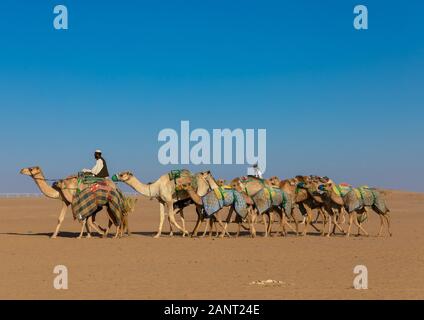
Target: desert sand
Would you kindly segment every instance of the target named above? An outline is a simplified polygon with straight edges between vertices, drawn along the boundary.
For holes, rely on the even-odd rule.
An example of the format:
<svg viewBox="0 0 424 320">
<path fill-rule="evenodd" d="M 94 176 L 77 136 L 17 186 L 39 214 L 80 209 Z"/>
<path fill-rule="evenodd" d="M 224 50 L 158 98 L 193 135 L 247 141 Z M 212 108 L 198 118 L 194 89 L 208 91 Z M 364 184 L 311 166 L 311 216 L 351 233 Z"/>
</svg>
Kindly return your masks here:
<svg viewBox="0 0 424 320">
<path fill-rule="evenodd" d="M 55 227 L 60 207 L 60 201 L 43 198 L 0 199 L 0 299 L 424 299 L 424 234 L 423 230 L 424 206 L 424 194 L 388 190 L 386 198 L 392 215 L 393 237 L 375 238 L 380 220 L 375 213 L 364 226 L 372 236 L 344 238 L 340 235 L 332 238 L 321 238 L 313 229 L 307 237 L 296 236 L 261 238 L 262 227 L 258 225 L 259 237 L 251 239 L 245 231 L 240 238 L 211 239 L 207 238 L 183 238 L 177 233 L 172 239 L 165 234 L 160 240 L 151 238 L 157 230 L 159 219 L 159 207 L 156 201 L 140 197 L 136 210 L 130 218 L 130 228 L 134 235 L 117 240 L 110 238 L 75 239 L 81 226 L 74 221 L 70 209 L 57 239 L 48 239 Z M 66 265 L 69 273 L 69 290 L 56 290 L 53 286 L 54 275 L 53 270 L 56 265 Z M 354 270 L 355 265 L 365 265 L 368 269 L 369 289 L 358 291 L 353 288 Z M 189 229 L 193 228 L 196 216 L 193 207 L 185 211 Z M 272 286 L 261 286 L 250 283 L 269 279 L 281 282 Z M 96 220 L 103 225 L 107 224 L 103 211 Z M 164 231 L 170 228 L 165 224 Z"/>
</svg>

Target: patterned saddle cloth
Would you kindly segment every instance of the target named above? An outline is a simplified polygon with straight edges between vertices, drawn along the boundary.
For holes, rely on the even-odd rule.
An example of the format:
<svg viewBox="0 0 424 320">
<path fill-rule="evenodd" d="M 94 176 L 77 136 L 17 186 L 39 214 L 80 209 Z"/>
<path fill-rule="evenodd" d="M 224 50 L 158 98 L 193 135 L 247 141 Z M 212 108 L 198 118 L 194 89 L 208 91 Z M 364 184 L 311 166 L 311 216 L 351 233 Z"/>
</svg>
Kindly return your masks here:
<svg viewBox="0 0 424 320">
<path fill-rule="evenodd" d="M 73 218 L 82 221 L 101 210 L 105 205 L 109 208 L 114 217 L 114 224 L 119 227 L 122 217 L 125 213 L 125 198 L 121 191 L 117 188 L 112 187 L 108 182 L 104 181 L 92 185 L 79 192 L 74 198 L 72 204 Z"/>
<path fill-rule="evenodd" d="M 259 213 L 262 214 L 267 211 L 273 207 L 277 207 L 283 209 L 287 214 L 291 213 L 292 209 L 292 202 L 290 196 L 285 192 L 278 188 L 266 187 L 255 194 L 252 198 Z"/>
<path fill-rule="evenodd" d="M 376 189 L 367 187 L 368 186 L 365 186 L 353 189 L 352 189 L 343 197 L 346 209 L 349 213 L 358 210 L 362 209 L 366 206 L 371 207 L 375 207 L 379 212 L 386 213 L 388 210 L 385 201 L 382 195 Z"/>
<path fill-rule="evenodd" d="M 202 201 L 204 208 L 205 213 L 208 217 L 214 214 L 224 207 L 233 206 L 234 210 L 240 217 L 244 219 L 247 215 L 247 206 L 243 196 L 237 191 L 233 189 L 224 188 L 220 187 L 211 191 L 202 197 Z"/>
</svg>

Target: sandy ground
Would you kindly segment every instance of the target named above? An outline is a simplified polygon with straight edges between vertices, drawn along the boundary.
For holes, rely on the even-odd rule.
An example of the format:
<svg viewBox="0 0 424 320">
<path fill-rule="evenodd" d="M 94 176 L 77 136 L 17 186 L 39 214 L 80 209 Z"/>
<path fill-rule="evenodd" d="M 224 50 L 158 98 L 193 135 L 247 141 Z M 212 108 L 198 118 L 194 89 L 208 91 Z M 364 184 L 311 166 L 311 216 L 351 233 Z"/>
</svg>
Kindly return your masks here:
<svg viewBox="0 0 424 320">
<path fill-rule="evenodd" d="M 80 225 L 72 219 L 70 211 L 62 227 L 60 238 L 50 239 L 60 207 L 59 201 L 46 199 L 0 199 L 0 299 L 7 299 L 424 299 L 424 251 L 423 212 L 424 194 L 390 191 L 387 196 L 388 204 L 392 211 L 393 238 L 359 237 L 346 238 L 339 236 L 328 239 L 313 233 L 305 237 L 294 236 L 250 239 L 245 233 L 240 238 L 212 239 L 183 238 L 178 235 L 170 238 L 166 235 L 160 239 L 152 239 L 159 220 L 157 202 L 141 198 L 130 221 L 133 236 L 117 240 L 97 238 L 76 240 Z M 66 265 L 69 273 L 69 289 L 58 291 L 53 288 L 53 270 L 56 265 Z M 364 265 L 368 267 L 369 289 L 360 291 L 353 289 L 353 270 L 356 265 Z M 373 235 L 377 233 L 379 218 L 373 214 L 365 227 Z M 280 285 L 268 287 L 249 284 L 254 281 L 268 279 L 283 281 Z M 186 216 L 191 231 L 195 218 L 194 211 L 189 209 Z M 105 216 L 103 212 L 98 218 L 98 222 L 105 224 Z M 165 232 L 170 228 L 165 224 Z"/>
</svg>

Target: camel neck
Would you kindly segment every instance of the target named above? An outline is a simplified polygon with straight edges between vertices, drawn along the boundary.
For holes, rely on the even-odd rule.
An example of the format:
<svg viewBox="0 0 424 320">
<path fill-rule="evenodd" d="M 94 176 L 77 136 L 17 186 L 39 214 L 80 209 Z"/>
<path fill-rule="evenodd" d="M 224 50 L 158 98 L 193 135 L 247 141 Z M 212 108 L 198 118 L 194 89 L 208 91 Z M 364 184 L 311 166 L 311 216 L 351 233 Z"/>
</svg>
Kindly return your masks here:
<svg viewBox="0 0 424 320">
<path fill-rule="evenodd" d="M 147 184 L 143 183 L 136 178 L 132 177 L 128 180 L 124 182 L 131 187 L 136 191 L 141 194 L 148 197 L 156 197 L 158 194 L 157 185 L 156 187 L 156 182 L 152 184 Z"/>
<path fill-rule="evenodd" d="M 220 188 L 219 187 L 215 181 L 215 180 L 211 178 L 207 178 L 208 180 L 208 182 L 212 190 L 216 189 Z"/>
<path fill-rule="evenodd" d="M 73 201 L 74 196 L 76 192 L 77 191 L 69 188 L 71 187 L 67 186 L 63 189 L 61 189 L 61 191 L 65 199 L 70 203 L 74 202 Z"/>
<path fill-rule="evenodd" d="M 335 203 L 339 205 L 343 205 L 344 203 L 344 201 L 342 197 L 338 195 L 332 190 L 330 192 L 330 199 Z"/>
<path fill-rule="evenodd" d="M 46 183 L 44 176 L 42 173 L 40 173 L 33 176 L 32 177 L 40 190 L 46 197 L 53 199 L 60 199 L 60 195 L 59 191 L 58 191 Z"/>
</svg>

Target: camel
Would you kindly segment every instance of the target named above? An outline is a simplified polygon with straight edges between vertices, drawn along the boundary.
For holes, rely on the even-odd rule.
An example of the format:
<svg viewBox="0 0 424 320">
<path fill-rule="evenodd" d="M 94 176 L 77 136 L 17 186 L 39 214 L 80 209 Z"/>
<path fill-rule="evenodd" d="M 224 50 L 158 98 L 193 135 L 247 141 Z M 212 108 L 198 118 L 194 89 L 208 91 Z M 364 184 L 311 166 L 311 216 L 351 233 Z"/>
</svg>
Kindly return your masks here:
<svg viewBox="0 0 424 320">
<path fill-rule="evenodd" d="M 251 207 L 253 206 L 253 202 L 251 198 L 247 196 L 242 192 L 239 191 L 234 188 L 230 187 L 232 189 L 237 192 L 242 196 L 246 203 L 247 216 L 245 220 L 249 223 L 249 228 L 245 228 L 243 225 L 243 220 L 237 213 L 235 222 L 238 224 L 238 230 L 235 237 L 238 237 L 240 233 L 242 227 L 245 229 L 250 231 L 251 236 L 254 236 L 254 229 L 253 224 L 251 219 L 252 215 Z M 201 173 L 203 178 L 207 181 L 210 187 L 213 191 L 218 190 L 224 186 L 224 181 L 221 179 L 217 181 L 215 180 L 210 171 Z M 225 234 L 228 234 L 227 229 L 228 225 L 231 221 L 232 215 L 235 211 L 234 207 L 234 203 L 229 204 L 230 208 L 229 212 L 227 216 L 226 221 L 223 232 L 222 231 L 221 237 L 225 236 Z M 198 219 L 193 234 L 195 237 L 197 234 L 197 230 L 202 220 Z M 212 231 L 212 221 L 210 220 L 211 233 Z M 207 224 L 206 226 L 205 233 L 207 229 Z"/>
<path fill-rule="evenodd" d="M 86 186 L 82 186 L 82 183 L 78 185 L 78 178 L 75 176 L 74 176 L 55 182 L 54 187 L 58 189 L 61 193 L 67 203 L 71 204 L 73 202 L 77 189 L 81 187 L 81 186 L 85 189 Z M 101 230 L 102 228 L 95 224 L 94 221 L 95 214 L 86 219 L 82 222 L 82 226 L 80 234 L 77 238 L 80 239 L 83 237 L 84 229 L 86 229 L 87 233 L 87 238 L 91 238 L 91 227 L 100 234 L 103 235 L 106 233 Z M 113 220 L 113 215 L 108 210 L 109 218 Z M 111 180 L 110 182 L 112 185 L 113 183 Z M 109 229 L 110 227 L 110 221 L 109 223 Z"/>
<path fill-rule="evenodd" d="M 333 199 L 327 196 L 324 196 L 319 187 L 323 185 L 321 180 L 310 179 L 306 182 L 299 183 L 299 188 L 306 190 L 311 198 L 318 203 L 322 205 L 324 209 L 323 212 L 325 214 L 323 222 L 323 228 L 321 234 L 322 236 L 326 236 L 325 231 L 326 225 L 328 220 L 329 225 L 328 230 L 327 237 L 331 237 L 331 234 L 335 233 L 335 230 L 331 231 L 332 223 L 345 235 L 345 232 L 338 222 L 338 219 L 342 213 L 344 203 L 342 198 L 338 199 L 335 198 Z M 333 186 L 332 181 L 327 184 Z"/>
<path fill-rule="evenodd" d="M 272 186 L 268 180 L 260 179 L 253 176 L 247 176 L 249 177 L 241 178 L 239 177 L 232 180 L 230 186 L 239 192 L 245 197 L 246 203 L 251 203 L 248 207 L 248 209 L 251 214 L 251 233 L 252 237 L 256 237 L 256 231 L 254 226 L 256 222 L 258 215 L 256 208 L 251 198 L 267 186 L 272 187 Z M 268 215 L 268 220 L 271 225 L 272 216 L 272 212 L 268 211 L 262 215 L 262 221 L 264 225 L 265 231 L 264 237 L 268 237 L 268 233 L 269 227 L 264 215 Z"/>
<path fill-rule="evenodd" d="M 193 187 L 189 184 L 180 184 L 181 189 L 186 191 L 195 204 L 199 209 L 203 208 L 203 203 L 201 197 L 194 191 Z M 221 237 L 223 237 L 227 234 L 229 236 L 230 236 L 226 230 L 224 225 L 220 216 L 220 212 L 216 212 L 213 216 L 209 218 L 210 226 L 210 232 L 209 236 L 212 237 L 213 230 L 212 228 L 214 223 L 218 223 L 218 225 L 222 228 L 223 232 L 222 231 Z M 203 221 L 205 218 L 203 214 L 202 214 L 198 216 L 198 222 L 199 220 Z M 193 236 L 197 236 L 197 228 L 198 224 L 197 223 L 195 229 L 193 232 Z M 207 229 L 205 229 L 205 231 L 203 235 L 205 235 L 207 231 Z M 218 234 L 218 229 L 217 231 L 217 236 Z"/>
<path fill-rule="evenodd" d="M 179 198 L 176 190 L 176 186 L 174 181 L 170 179 L 169 174 L 162 175 L 159 179 L 152 183 L 145 184 L 138 180 L 131 172 L 127 171 L 119 173 L 115 176 L 117 180 L 125 183 L 134 189 L 134 190 L 143 195 L 150 198 L 156 198 L 160 205 L 160 219 L 158 231 L 154 238 L 158 238 L 161 236 L 165 214 L 165 205 L 168 210 L 168 217 L 170 224 L 175 226 L 178 230 L 182 231 L 183 235 L 184 236 L 189 234 L 185 227 L 183 219 L 183 228 L 178 224 L 175 219 L 174 205 L 177 201 L 189 198 L 187 192 Z M 210 188 L 206 181 L 199 173 L 194 176 L 198 187 L 197 192 L 201 197 L 206 194 Z M 184 170 L 184 175 L 191 177 L 190 171 Z"/>
<path fill-rule="evenodd" d="M 380 227 L 378 232 L 377 237 L 381 236 L 384 226 L 384 221 L 388 222 L 387 223 L 387 230 L 390 237 L 392 236 L 390 224 L 390 210 L 388 209 L 382 192 L 377 191 L 376 189 L 365 187 L 355 188 L 351 190 L 343 197 L 345 208 L 349 215 L 356 211 L 363 212 L 367 212 L 368 208 L 370 208 L 376 213 L 377 213 L 380 219 Z"/>
<path fill-rule="evenodd" d="M 59 214 L 58 221 L 55 231 L 51 237 L 52 239 L 57 238 L 61 225 L 63 221 L 68 208 L 70 204 L 60 190 L 49 185 L 47 183 L 43 173 L 40 167 L 36 166 L 34 167 L 25 168 L 20 171 L 21 174 L 29 176 L 32 178 L 40 190 L 47 198 L 59 200 L 62 202 L 62 206 L 61 210 Z"/>
<path fill-rule="evenodd" d="M 289 194 L 291 198 L 298 207 L 299 210 L 303 217 L 302 224 L 306 224 L 302 233 L 301 234 L 302 236 L 306 236 L 309 225 L 319 232 L 322 232 L 314 224 L 312 217 L 312 210 L 318 209 L 318 214 L 325 218 L 325 214 L 323 212 L 323 205 L 317 202 L 311 198 L 307 191 L 299 187 L 299 183 L 306 181 L 309 181 L 310 177 L 297 176 L 297 177 L 291 179 L 281 180 L 277 177 L 273 177 L 269 179 L 270 185 L 275 186 L 279 186 L 281 190 Z M 292 214 L 292 217 L 296 225 L 296 234 L 298 231 L 298 225 L 297 220 Z"/>
<path fill-rule="evenodd" d="M 318 185 L 317 189 L 318 189 L 322 199 L 326 202 L 328 207 L 333 208 L 337 210 L 339 215 L 345 211 L 345 207 L 346 205 L 344 199 L 344 194 L 340 191 L 336 193 L 337 186 L 331 181 L 326 184 L 322 184 Z M 367 214 L 367 208 L 365 208 L 361 210 L 355 210 L 349 214 L 349 223 L 347 232 L 345 233 L 346 237 L 349 237 L 352 224 L 354 222 L 358 229 L 358 235 L 360 235 L 361 229 L 367 237 L 369 235 L 362 226 L 361 222 L 357 214 L 363 215 L 364 213 Z M 335 231 L 333 228 L 333 233 Z M 330 226 L 331 228 L 331 221 Z"/>
</svg>

